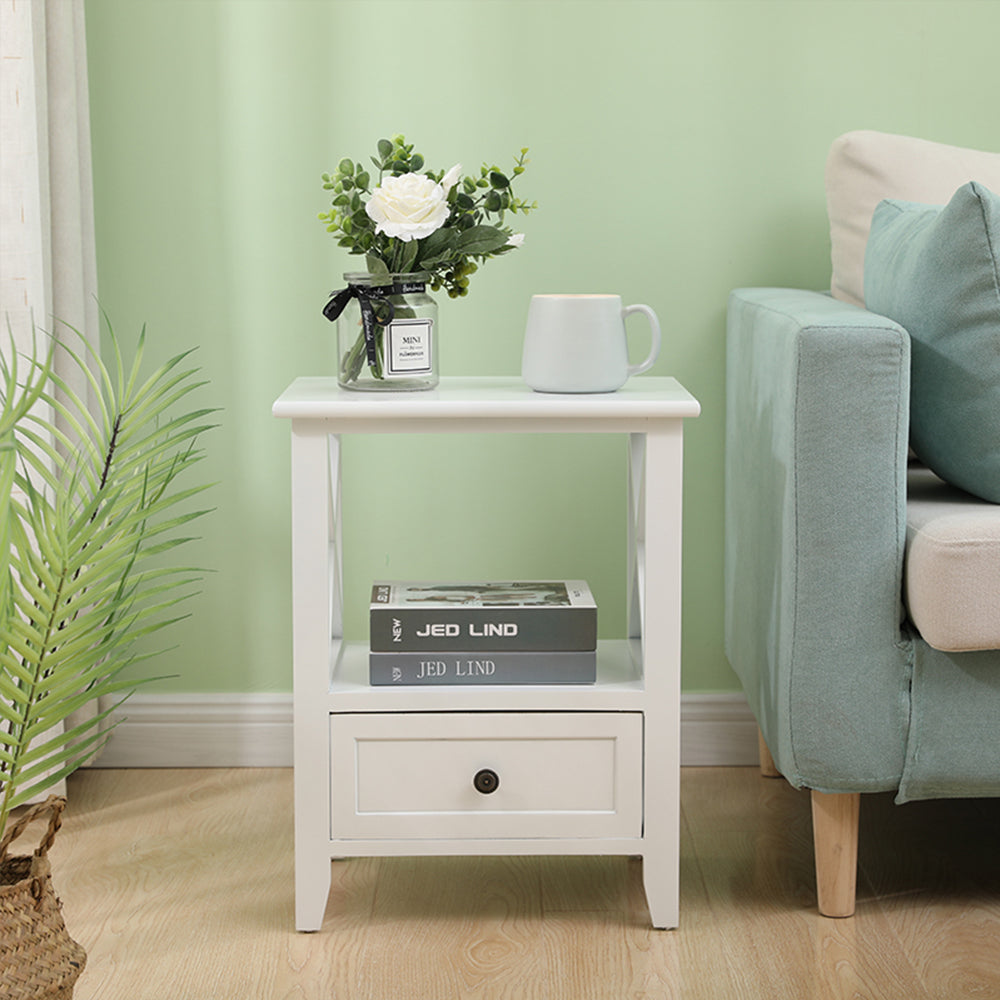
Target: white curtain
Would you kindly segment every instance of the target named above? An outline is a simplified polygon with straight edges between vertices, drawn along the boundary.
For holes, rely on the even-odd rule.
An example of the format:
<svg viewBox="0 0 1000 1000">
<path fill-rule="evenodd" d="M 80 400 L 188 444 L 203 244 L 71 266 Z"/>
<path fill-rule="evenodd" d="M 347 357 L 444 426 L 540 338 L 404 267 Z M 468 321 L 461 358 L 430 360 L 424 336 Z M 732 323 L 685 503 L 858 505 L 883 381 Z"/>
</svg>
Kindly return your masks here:
<svg viewBox="0 0 1000 1000">
<path fill-rule="evenodd" d="M 33 326 L 59 336 L 62 322 L 71 325 L 96 345 L 99 339 L 86 52 L 83 0 L 0 0 L 0 174 L 2 178 L 2 213 L 0 217 L 0 351 L 10 352 L 9 325 L 18 351 L 31 352 Z M 60 371 L 82 398 L 87 399 L 87 380 L 70 364 Z"/>
</svg>

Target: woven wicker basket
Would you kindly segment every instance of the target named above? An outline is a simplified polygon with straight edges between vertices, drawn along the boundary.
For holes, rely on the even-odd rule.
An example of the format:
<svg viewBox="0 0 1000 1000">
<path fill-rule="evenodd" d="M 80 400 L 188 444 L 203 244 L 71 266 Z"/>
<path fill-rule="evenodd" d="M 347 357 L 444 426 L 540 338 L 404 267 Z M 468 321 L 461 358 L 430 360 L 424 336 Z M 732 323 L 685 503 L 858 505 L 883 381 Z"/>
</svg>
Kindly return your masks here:
<svg viewBox="0 0 1000 1000">
<path fill-rule="evenodd" d="M 61 913 L 61 904 L 53 890 L 47 853 L 61 824 L 61 815 L 66 803 L 65 797 L 50 796 L 46 802 L 29 810 L 9 829 L 0 845 L 0 996 L 5 1000 L 71 1000 L 74 984 L 85 966 L 86 956 L 84 949 L 69 937 Z M 46 813 L 50 814 L 48 830 L 37 850 L 30 856 L 7 857 L 8 847 L 32 821 Z"/>
</svg>

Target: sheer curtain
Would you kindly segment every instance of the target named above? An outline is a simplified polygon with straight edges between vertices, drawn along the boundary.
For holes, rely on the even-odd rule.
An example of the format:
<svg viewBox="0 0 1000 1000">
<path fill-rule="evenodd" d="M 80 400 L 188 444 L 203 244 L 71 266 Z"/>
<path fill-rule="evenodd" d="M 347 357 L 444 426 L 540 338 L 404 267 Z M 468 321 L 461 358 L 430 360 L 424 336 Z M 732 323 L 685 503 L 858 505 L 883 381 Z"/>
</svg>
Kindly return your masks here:
<svg viewBox="0 0 1000 1000">
<path fill-rule="evenodd" d="M 8 327 L 19 352 L 31 351 L 33 326 L 59 336 L 62 322 L 71 325 L 96 345 L 99 338 L 86 51 L 83 0 L 0 0 L 0 158 L 2 181 L 2 213 L 0 217 L 0 350 L 6 355 L 11 349 Z M 83 398 L 87 398 L 86 379 L 69 364 L 60 373 Z"/>
</svg>

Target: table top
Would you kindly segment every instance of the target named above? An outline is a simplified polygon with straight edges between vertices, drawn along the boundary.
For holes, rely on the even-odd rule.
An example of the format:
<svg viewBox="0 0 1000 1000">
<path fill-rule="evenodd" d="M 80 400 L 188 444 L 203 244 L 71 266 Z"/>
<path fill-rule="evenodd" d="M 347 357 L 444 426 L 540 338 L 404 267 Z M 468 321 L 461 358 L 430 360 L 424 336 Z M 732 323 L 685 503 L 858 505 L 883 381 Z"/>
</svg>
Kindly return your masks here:
<svg viewBox="0 0 1000 1000">
<path fill-rule="evenodd" d="M 486 419 L 560 420 L 565 419 L 671 419 L 697 417 L 700 412 L 700 403 L 672 377 L 634 376 L 619 391 L 608 393 L 542 393 L 531 390 L 520 377 L 465 376 L 442 378 L 436 389 L 404 392 L 366 392 L 341 389 L 335 377 L 304 377 L 296 379 L 274 403 L 272 412 L 275 417 L 297 420 L 397 421 L 404 418 L 456 421 Z"/>
</svg>

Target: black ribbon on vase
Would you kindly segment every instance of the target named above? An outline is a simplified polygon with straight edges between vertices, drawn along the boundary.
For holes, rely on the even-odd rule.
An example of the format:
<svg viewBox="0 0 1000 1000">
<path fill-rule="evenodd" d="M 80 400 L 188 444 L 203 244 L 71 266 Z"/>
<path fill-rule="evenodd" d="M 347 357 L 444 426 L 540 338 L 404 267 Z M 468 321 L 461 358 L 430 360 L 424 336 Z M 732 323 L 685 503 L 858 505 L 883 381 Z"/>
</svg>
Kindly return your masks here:
<svg viewBox="0 0 1000 1000">
<path fill-rule="evenodd" d="M 357 298 L 360 309 L 368 361 L 371 366 L 377 364 L 375 325 L 388 326 L 395 316 L 395 307 L 387 298 L 391 295 L 399 295 L 411 293 L 421 293 L 425 291 L 425 282 L 397 282 L 390 285 L 373 286 L 349 284 L 343 289 L 332 294 L 323 311 L 324 316 L 331 322 L 336 321 L 352 298 Z M 385 307 L 385 312 L 381 316 L 376 310 L 373 301 Z"/>
</svg>

